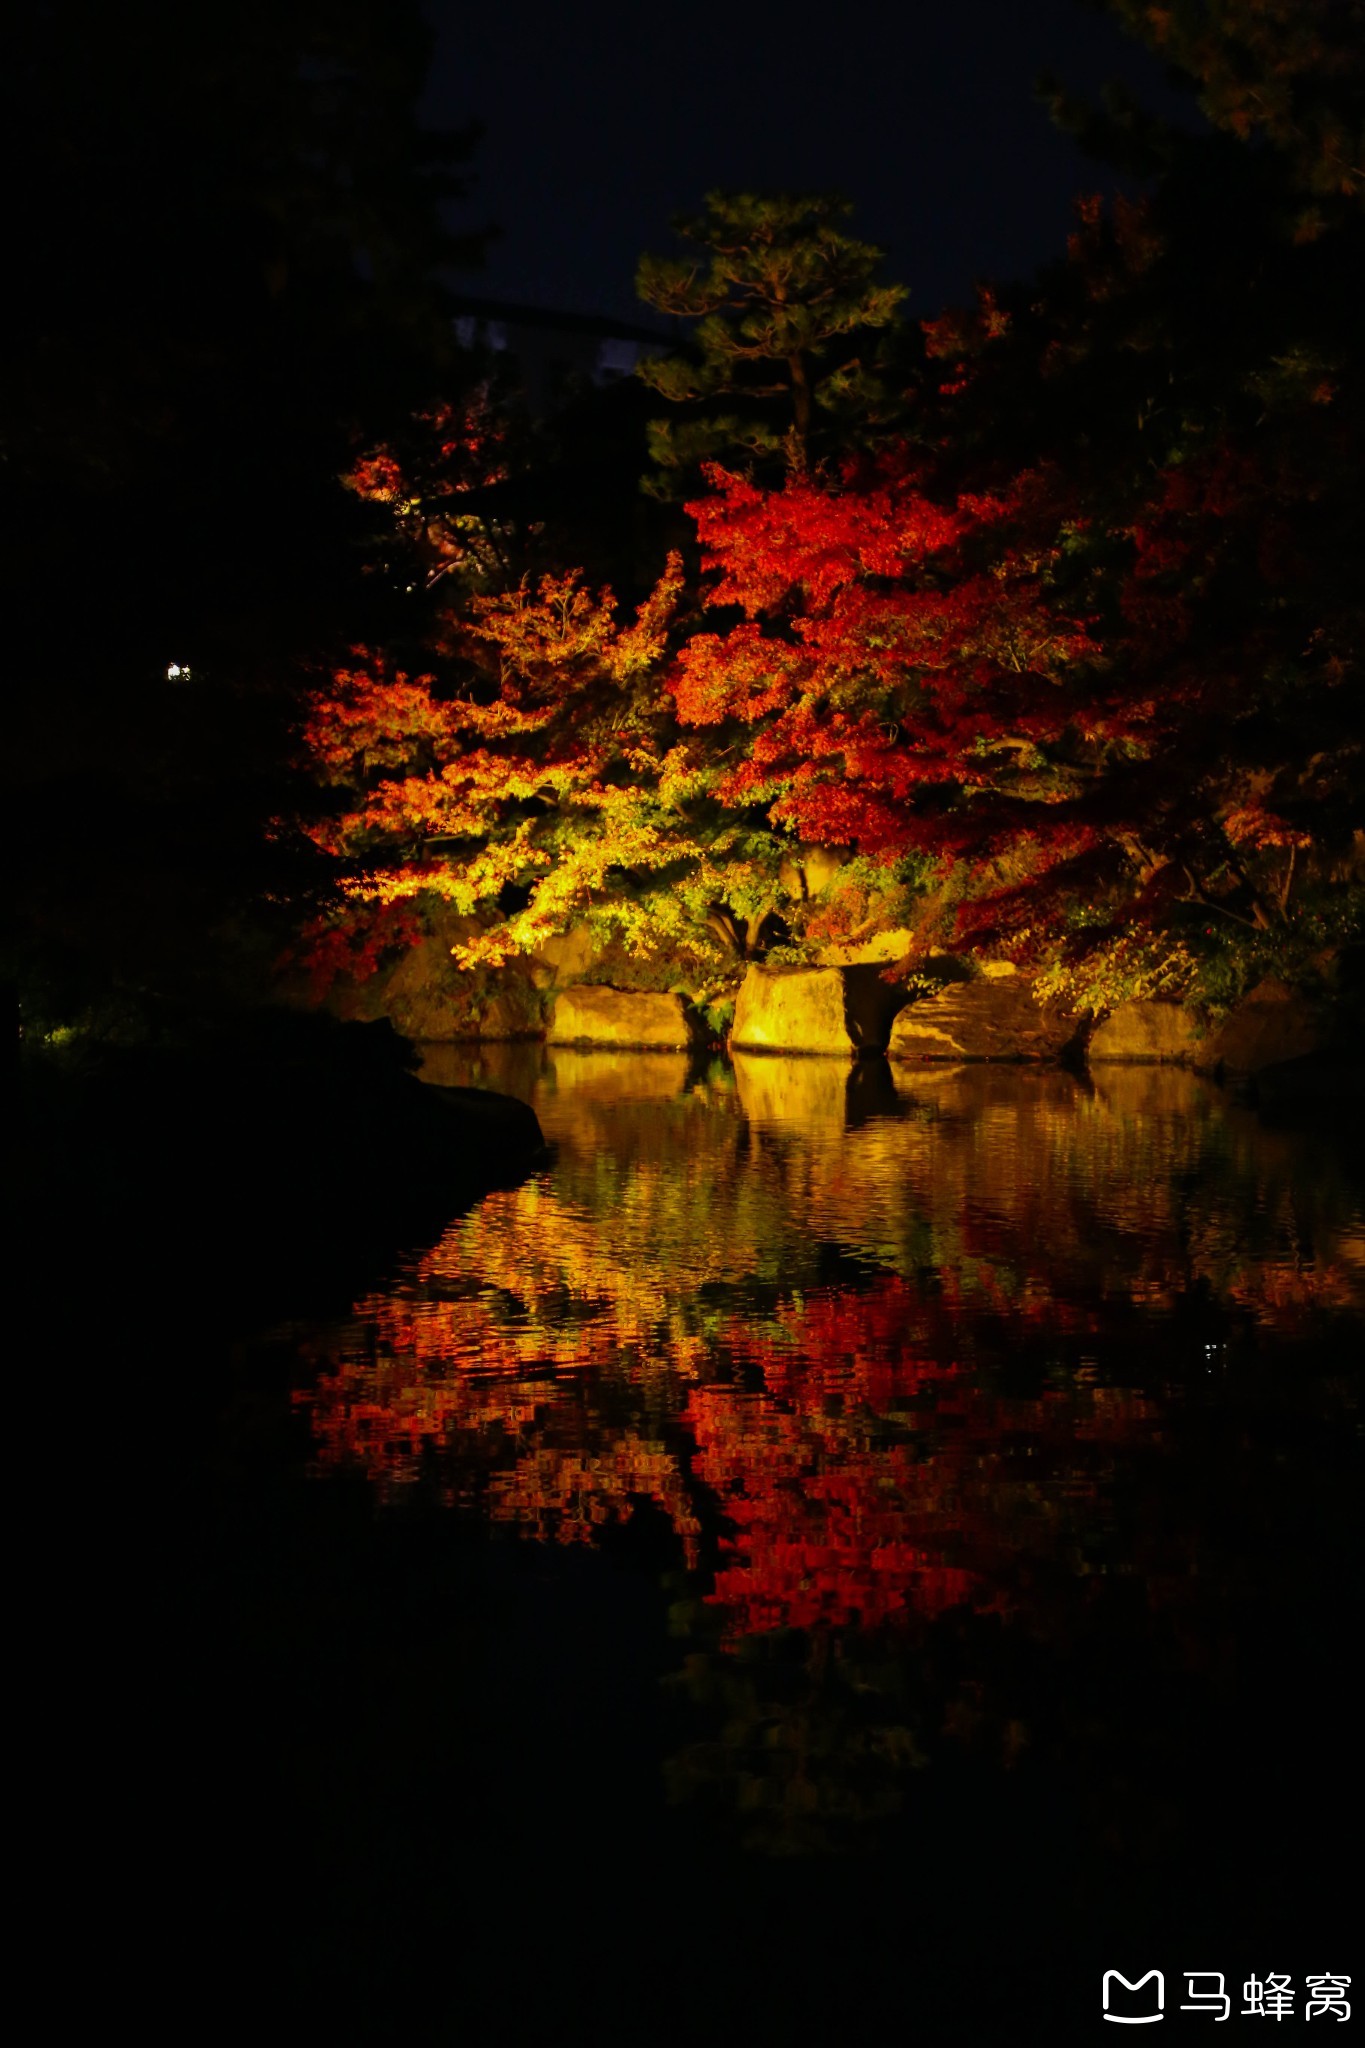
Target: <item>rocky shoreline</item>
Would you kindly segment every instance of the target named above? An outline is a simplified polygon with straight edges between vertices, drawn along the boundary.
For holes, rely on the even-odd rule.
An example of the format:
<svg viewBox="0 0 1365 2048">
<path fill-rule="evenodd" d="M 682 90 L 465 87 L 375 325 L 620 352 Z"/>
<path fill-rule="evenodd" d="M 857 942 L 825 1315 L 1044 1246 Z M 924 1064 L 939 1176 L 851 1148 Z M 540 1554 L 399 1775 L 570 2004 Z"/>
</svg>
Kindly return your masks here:
<svg viewBox="0 0 1365 2048">
<path fill-rule="evenodd" d="M 1268 978 L 1220 1018 L 1172 1000 L 1129 1001 L 1096 1016 L 1041 994 L 1032 977 L 1003 962 L 978 963 L 938 955 L 908 983 L 888 979 L 888 959 L 855 958 L 804 967 L 750 963 L 738 990 L 728 1031 L 722 1031 L 680 990 L 632 986 L 629 970 L 591 959 L 565 941 L 554 958 L 509 966 L 497 977 L 464 976 L 433 948 L 406 957 L 388 977 L 343 993 L 337 1005 L 343 1014 L 387 1018 L 401 1034 L 426 1043 L 539 1039 L 566 1046 L 685 1051 L 724 1043 L 737 1052 L 855 1057 L 879 1052 L 896 1062 L 968 1061 L 1172 1064 L 1215 1075 L 1249 1076 L 1307 1059 L 1350 1068 L 1365 1041 L 1365 1011 L 1360 996 L 1315 996 Z"/>
</svg>

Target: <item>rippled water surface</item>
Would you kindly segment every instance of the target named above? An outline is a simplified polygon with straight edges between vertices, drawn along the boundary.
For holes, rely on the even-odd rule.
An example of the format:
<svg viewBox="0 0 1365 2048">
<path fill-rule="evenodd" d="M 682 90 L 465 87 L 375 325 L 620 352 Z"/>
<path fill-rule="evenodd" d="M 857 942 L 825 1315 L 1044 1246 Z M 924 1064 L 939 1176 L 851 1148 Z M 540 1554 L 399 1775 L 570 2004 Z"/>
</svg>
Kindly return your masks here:
<svg viewBox="0 0 1365 2048">
<path fill-rule="evenodd" d="M 214 1352 L 213 1303 L 231 1308 L 236 1277 L 206 1243 L 163 1319 L 139 1416 L 166 1422 L 143 1446 L 149 1541 L 140 1568 L 167 1615 L 128 1716 L 147 1763 L 125 1776 L 134 1831 L 154 1786 L 191 1984 L 236 1983 L 256 2020 L 285 1992 L 306 2039 L 710 2043 L 1059 2044 L 1103 2038 L 1102 1972 L 1164 1970 L 1172 2025 L 1184 1970 L 1261 1975 L 1360 1974 L 1355 1899 L 1339 1868 L 1358 1836 L 1361 1372 L 1365 1354 L 1365 1152 L 1346 1112 L 1281 1123 L 1196 1077 L 1163 1068 L 1045 1069 L 595 1053 L 517 1046 L 427 1049 L 428 1079 L 500 1089 L 533 1102 L 551 1149 L 540 1171 L 433 1220 L 423 1243 L 299 1267 L 295 1317 L 263 1329 L 244 1307 Z"/>
<path fill-rule="evenodd" d="M 873 1842 L 893 1817 L 914 1817 L 946 1770 L 973 1789 L 1033 1780 L 1075 1803 L 1117 1886 L 1184 1859 L 1200 1837 L 1200 1785 L 1219 1808 L 1225 1848 L 1274 1785 L 1250 1783 L 1342 1724 L 1329 1636 L 1354 1517 L 1365 1227 L 1354 1149 L 1338 1132 L 1273 1127 L 1193 1075 L 1156 1068 L 1104 1068 L 1093 1076 L 1003 1067 L 920 1068 L 752 1057 L 698 1067 L 672 1055 L 433 1047 L 426 1078 L 500 1088 L 534 1102 L 553 1161 L 523 1185 L 491 1193 L 332 1324 L 304 1332 L 298 1404 L 310 1427 L 314 1474 L 359 1473 L 390 1512 L 419 1496 L 539 1547 L 635 1546 L 671 1611 L 669 1710 L 656 1767 L 669 1799 L 751 1854 L 829 1855 Z"/>
</svg>

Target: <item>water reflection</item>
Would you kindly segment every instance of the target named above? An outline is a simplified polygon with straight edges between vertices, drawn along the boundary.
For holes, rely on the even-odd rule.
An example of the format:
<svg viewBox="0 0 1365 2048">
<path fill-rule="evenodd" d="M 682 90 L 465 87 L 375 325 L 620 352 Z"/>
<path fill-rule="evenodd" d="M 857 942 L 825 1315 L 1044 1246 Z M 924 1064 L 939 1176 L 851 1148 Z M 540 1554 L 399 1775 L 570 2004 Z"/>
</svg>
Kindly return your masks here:
<svg viewBox="0 0 1365 2048">
<path fill-rule="evenodd" d="M 1320 1359 L 1357 1340 L 1365 1286 L 1365 1228 L 1358 1194 L 1334 1151 L 1259 1122 L 1195 1077 L 1167 1069 L 1108 1069 L 1102 1078 L 992 1067 L 920 1070 L 753 1056 L 700 1067 L 672 1054 L 601 1054 L 512 1047 L 435 1049 L 430 1077 L 506 1088 L 532 1100 L 556 1155 L 551 1171 L 486 1199 L 310 1346 L 309 1410 L 319 1470 L 358 1466 L 391 1499 L 421 1484 L 529 1537 L 576 1544 L 652 1509 L 673 1534 L 684 1681 L 713 1732 L 681 1748 L 671 1767 L 680 1792 L 738 1804 L 766 1847 L 799 1848 L 894 1804 L 934 1743 L 950 1739 L 1009 1765 L 1031 1745 L 1079 1741 L 1060 1682 L 1035 1697 L 997 1642 L 1048 1643 L 1056 1679 L 1124 1583 L 1140 1591 L 1124 1640 L 1190 1668 L 1218 1663 L 1229 1615 L 1265 1594 L 1268 1573 L 1302 1568 L 1246 1534 L 1244 1502 L 1276 1479 L 1269 1446 L 1241 1420 L 1277 1371 L 1271 1402 L 1332 1430 L 1350 1403 L 1341 1375 L 1291 1372 L 1309 1337 Z M 948 1623 L 978 1646 L 952 1662 L 923 1644 Z"/>
</svg>

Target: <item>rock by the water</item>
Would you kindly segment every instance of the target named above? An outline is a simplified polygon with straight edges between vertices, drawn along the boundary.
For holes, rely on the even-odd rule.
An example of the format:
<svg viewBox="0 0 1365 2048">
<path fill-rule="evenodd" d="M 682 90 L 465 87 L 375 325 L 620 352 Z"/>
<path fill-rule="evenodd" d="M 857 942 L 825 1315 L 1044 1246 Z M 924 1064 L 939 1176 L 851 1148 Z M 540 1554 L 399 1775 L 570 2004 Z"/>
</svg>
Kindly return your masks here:
<svg viewBox="0 0 1365 2048">
<path fill-rule="evenodd" d="M 452 946 L 478 934 L 478 920 L 450 915 L 436 919 L 437 928 L 362 982 L 340 975 L 325 998 L 329 1013 L 347 1022 L 387 1021 L 405 1038 L 424 1043 L 519 1039 L 543 1035 L 543 1001 L 529 966 L 515 960 L 498 969 L 460 969 L 452 955 Z M 313 1000 L 302 987 L 285 995 L 297 1007 L 313 1008 Z"/>
<path fill-rule="evenodd" d="M 837 1054 L 845 1057 L 885 1048 L 892 1018 L 905 996 L 887 984 L 875 966 L 824 967 L 805 969 L 782 969 L 751 965 L 737 997 L 730 1042 L 738 1050 Z"/>
<path fill-rule="evenodd" d="M 386 1023 L 346 1024 L 322 1014 L 269 1009 L 194 1021 L 174 1044 L 114 1048 L 73 1078 L 69 1104 L 54 1123 L 44 1095 L 27 1140 L 25 1191 L 60 1243 L 79 1225 L 127 1261 L 151 1241 L 171 1273 L 193 1273 L 209 1245 L 242 1301 L 296 1299 L 326 1274 L 439 1233 L 458 1207 L 533 1170 L 546 1148 L 531 1106 L 485 1090 L 429 1088 L 411 1070 L 412 1050 Z"/>
<path fill-rule="evenodd" d="M 382 1011 L 402 1034 L 415 1040 L 516 1038 L 538 1032 L 541 1006 L 525 970 L 463 970 L 456 966 L 444 935 L 424 940 L 404 954 L 384 978 L 381 991 Z"/>
<path fill-rule="evenodd" d="M 595 936 L 585 924 L 577 924 L 565 932 L 552 935 L 541 941 L 530 962 L 530 973 L 537 987 L 545 988 L 577 981 L 597 964 L 600 948 Z"/>
<path fill-rule="evenodd" d="M 1058 1059 L 1074 1042 L 1079 1028 L 1077 1016 L 1060 1006 L 1035 1000 L 1030 977 L 1015 974 L 952 983 L 901 1010 L 892 1027 L 887 1057 L 897 1061 L 951 1060 L 1049 1061 Z"/>
<path fill-rule="evenodd" d="M 600 1045 L 637 1048 L 686 1049 L 695 1035 L 686 1005 L 679 995 L 584 984 L 567 988 L 556 997 L 548 1035 L 551 1043 Z"/>
<path fill-rule="evenodd" d="M 495 1145 L 519 1165 L 545 1151 L 543 1134 L 534 1110 L 529 1104 L 498 1092 L 467 1086 L 453 1086 L 422 1082 L 423 1096 L 415 1099 L 435 1106 L 450 1117 L 452 1125 L 470 1143 L 481 1146 Z"/>
<path fill-rule="evenodd" d="M 1234 1073 L 1253 1074 L 1268 1067 L 1324 1051 L 1339 1033 L 1341 1021 L 1328 1009 L 1273 977 L 1258 984 L 1229 1014 L 1201 1048 L 1199 1066 L 1214 1070 L 1222 1067 Z"/>
<path fill-rule="evenodd" d="M 1150 1000 L 1121 1003 L 1097 1027 L 1086 1050 L 1089 1061 L 1191 1062 L 1198 1056 L 1206 1033 L 1198 1015 L 1184 1005 L 1169 1001 Z"/>
</svg>

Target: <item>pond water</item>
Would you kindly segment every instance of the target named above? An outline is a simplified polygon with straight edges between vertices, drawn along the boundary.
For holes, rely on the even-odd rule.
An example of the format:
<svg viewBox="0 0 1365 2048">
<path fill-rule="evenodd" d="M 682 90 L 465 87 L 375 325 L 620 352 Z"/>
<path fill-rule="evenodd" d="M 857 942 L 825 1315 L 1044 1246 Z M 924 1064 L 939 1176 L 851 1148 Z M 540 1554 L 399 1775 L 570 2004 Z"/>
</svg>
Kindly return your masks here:
<svg viewBox="0 0 1365 2048">
<path fill-rule="evenodd" d="M 417 1633 L 450 1596 L 454 1670 L 402 1682 L 420 1783 L 389 1728 L 391 1779 L 342 1741 L 321 1771 L 336 1804 L 374 1809 L 359 1837 L 332 1837 L 346 1941 L 362 1943 L 393 1896 L 454 1899 L 463 1959 L 535 1946 L 562 1990 L 607 1950 L 706 1991 L 694 2031 L 717 2035 L 721 1949 L 744 1951 L 733 2035 L 761 2041 L 819 2009 L 837 2026 L 860 2000 L 870 2038 L 903 2038 L 893 2015 L 926 2015 L 922 2040 L 1015 2038 L 1006 2016 L 1033 2010 L 1039 2039 L 1093 2036 L 1101 1967 L 1226 1973 L 1303 1972 L 1352 1970 L 1351 1932 L 1333 1861 L 1350 1844 L 1358 1733 L 1349 1648 L 1356 1589 L 1365 1218 L 1357 1142 L 1337 1126 L 1276 1127 L 1195 1076 L 1159 1067 L 1064 1071 L 735 1056 L 734 1062 L 512 1046 L 426 1049 L 426 1078 L 502 1089 L 533 1102 L 552 1150 L 544 1171 L 488 1195 L 333 1316 L 280 1331 L 314 1497 L 340 1490 L 403 1555 L 390 1588 L 399 1608 L 436 1554 L 462 1557 Z M 449 1760 L 429 1718 L 450 1699 Z"/>
</svg>

